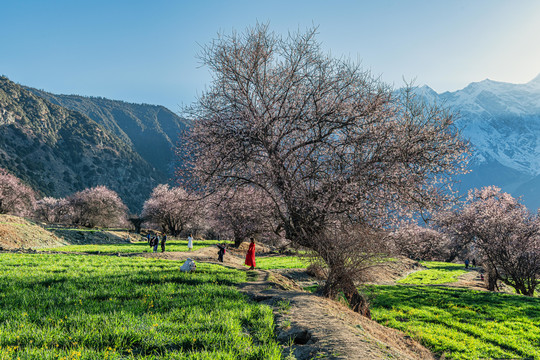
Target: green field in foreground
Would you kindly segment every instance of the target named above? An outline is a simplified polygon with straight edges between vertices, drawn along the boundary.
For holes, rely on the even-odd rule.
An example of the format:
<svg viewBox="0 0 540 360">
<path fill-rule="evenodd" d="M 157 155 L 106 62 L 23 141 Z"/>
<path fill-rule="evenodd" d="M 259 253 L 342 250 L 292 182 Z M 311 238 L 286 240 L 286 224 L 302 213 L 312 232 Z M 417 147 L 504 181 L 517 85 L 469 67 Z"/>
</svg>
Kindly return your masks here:
<svg viewBox="0 0 540 360">
<path fill-rule="evenodd" d="M 37 249 L 40 251 L 53 251 L 72 252 L 101 253 L 107 254 L 112 253 L 132 253 L 151 252 L 152 249 L 145 240 L 141 242 L 120 244 L 108 244 L 86 245 L 70 245 L 52 248 Z M 166 251 L 184 252 L 188 252 L 187 244 L 187 240 L 168 240 L 166 243 Z M 218 243 L 232 243 L 232 242 L 213 240 L 193 240 L 193 250 L 197 250 L 205 247 L 214 246 Z M 158 252 L 161 252 L 161 247 L 158 245 Z"/>
<path fill-rule="evenodd" d="M 419 262 L 429 269 L 417 271 L 407 276 L 406 278 L 396 281 L 397 283 L 406 284 L 428 285 L 431 284 L 440 284 L 456 282 L 459 276 L 468 272 L 465 270 L 464 265 L 460 264 L 440 262 L 426 261 Z"/>
<path fill-rule="evenodd" d="M 423 286 L 371 286 L 367 289 L 375 295 L 372 305 L 372 318 L 383 325 L 401 330 L 420 342 L 434 352 L 440 355 L 444 354 L 446 359 L 484 359 L 501 358 L 508 359 L 521 358 L 540 359 L 540 299 L 514 295 L 443 287 Z"/>
<path fill-rule="evenodd" d="M 196 272 L 188 274 L 179 272 L 180 262 L 153 259 L 70 255 L 26 254 L 0 254 L 0 359 L 262 359 L 280 359 L 280 349 L 274 338 L 273 314 L 269 307 L 251 302 L 233 286 L 246 280 L 246 273 L 210 264 L 199 263 Z"/>
</svg>

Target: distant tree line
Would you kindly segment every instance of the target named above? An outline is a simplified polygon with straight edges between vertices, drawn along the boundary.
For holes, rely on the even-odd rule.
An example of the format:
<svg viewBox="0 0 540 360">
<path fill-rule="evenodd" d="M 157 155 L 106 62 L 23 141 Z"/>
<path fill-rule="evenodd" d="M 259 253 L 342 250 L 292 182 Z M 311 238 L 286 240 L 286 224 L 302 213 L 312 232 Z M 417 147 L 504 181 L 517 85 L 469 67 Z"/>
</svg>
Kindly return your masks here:
<svg viewBox="0 0 540 360">
<path fill-rule="evenodd" d="M 73 225 L 91 228 L 98 227 L 131 227 L 138 232 L 144 226 L 175 236 L 191 234 L 203 237 L 233 239 L 238 247 L 244 240 L 255 236 L 270 242 L 278 240 L 278 226 L 261 192 L 254 189 L 240 189 L 234 193 L 213 194 L 212 196 L 203 196 L 199 193 L 189 192 L 180 187 L 172 187 L 166 184 L 158 185 L 144 204 L 141 214 L 129 214 L 127 208 L 117 193 L 104 186 L 97 186 L 80 191 L 64 198 L 41 197 L 30 187 L 4 169 L 0 169 L 0 214 L 8 214 L 25 217 L 50 224 L 58 224 Z"/>
</svg>

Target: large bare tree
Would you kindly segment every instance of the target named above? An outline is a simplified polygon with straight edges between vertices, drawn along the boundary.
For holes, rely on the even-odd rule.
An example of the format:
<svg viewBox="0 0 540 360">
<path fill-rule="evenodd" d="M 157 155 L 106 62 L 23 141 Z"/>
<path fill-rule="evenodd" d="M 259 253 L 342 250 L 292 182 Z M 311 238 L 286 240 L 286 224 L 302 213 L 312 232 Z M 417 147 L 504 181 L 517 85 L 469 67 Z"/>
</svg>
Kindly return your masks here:
<svg viewBox="0 0 540 360">
<path fill-rule="evenodd" d="M 179 152 L 184 158 L 184 168 L 179 171 L 179 177 L 198 180 L 197 187 L 211 190 L 222 187 L 255 186 L 263 190 L 271 200 L 289 240 L 319 253 L 329 268 L 329 280 L 325 291 L 328 296 L 342 289 L 353 309 L 365 313 L 366 306 L 362 297 L 358 295 L 351 272 L 342 270 L 347 261 L 334 237 L 323 235 L 337 223 L 341 229 L 345 221 L 361 224 L 364 229 L 380 227 L 404 208 L 415 210 L 441 204 L 452 194 L 444 189 L 450 174 L 460 171 L 468 148 L 453 127 L 452 115 L 444 109 L 415 101 L 413 89 L 396 92 L 370 75 L 354 62 L 325 55 L 316 40 L 316 29 L 283 37 L 271 32 L 266 25 L 258 25 L 243 32 L 220 36 L 201 50 L 201 60 L 211 71 L 214 79 L 190 111 L 193 124 Z M 362 253 L 361 244 L 355 250 Z"/>
</svg>

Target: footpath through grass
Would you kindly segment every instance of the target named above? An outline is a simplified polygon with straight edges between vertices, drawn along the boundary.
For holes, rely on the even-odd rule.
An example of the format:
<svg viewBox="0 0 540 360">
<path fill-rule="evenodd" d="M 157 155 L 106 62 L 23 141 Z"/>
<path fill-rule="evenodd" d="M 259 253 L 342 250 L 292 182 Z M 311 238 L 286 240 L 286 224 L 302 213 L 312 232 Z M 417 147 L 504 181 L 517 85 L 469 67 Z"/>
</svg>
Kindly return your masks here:
<svg viewBox="0 0 540 360">
<path fill-rule="evenodd" d="M 145 240 L 140 242 L 133 243 L 111 244 L 81 245 L 69 245 L 60 247 L 39 249 L 39 251 L 51 251 L 74 252 L 97 253 L 107 254 L 116 253 L 134 253 L 151 252 L 152 249 Z M 166 251 L 183 252 L 188 252 L 187 240 L 168 240 L 166 243 Z M 193 240 L 193 250 L 197 250 L 205 247 L 214 246 L 219 243 L 231 243 L 226 241 L 210 240 Z M 158 251 L 161 252 L 161 248 L 159 244 Z"/>
<path fill-rule="evenodd" d="M 269 307 L 248 302 L 246 296 L 237 291 L 234 285 L 244 281 L 247 273 L 209 264 L 198 264 L 197 272 L 189 274 L 180 273 L 178 262 L 155 259 L 66 255 L 51 255 L 1 254 L 0 259 L 0 359 L 262 359 L 280 359 L 280 349 L 274 338 L 273 314 Z"/>
<path fill-rule="evenodd" d="M 433 284 L 440 284 L 456 282 L 459 276 L 468 272 L 465 270 L 464 265 L 451 263 L 427 261 L 419 262 L 429 269 L 417 271 L 409 275 L 405 278 L 397 281 L 397 283 L 406 284 L 428 285 Z"/>
</svg>

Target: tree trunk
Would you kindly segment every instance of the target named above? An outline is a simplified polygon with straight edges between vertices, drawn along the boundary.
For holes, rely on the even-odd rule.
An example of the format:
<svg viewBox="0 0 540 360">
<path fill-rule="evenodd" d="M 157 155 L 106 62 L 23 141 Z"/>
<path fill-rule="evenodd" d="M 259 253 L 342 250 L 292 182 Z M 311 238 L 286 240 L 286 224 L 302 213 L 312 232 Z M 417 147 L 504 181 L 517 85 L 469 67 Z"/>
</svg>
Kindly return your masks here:
<svg viewBox="0 0 540 360">
<path fill-rule="evenodd" d="M 235 248 L 239 248 L 240 245 L 244 242 L 244 238 L 236 237 L 234 239 L 234 246 Z"/>
<path fill-rule="evenodd" d="M 353 280 L 342 266 L 332 269 L 331 270 L 322 293 L 327 297 L 332 298 L 336 298 L 341 290 L 344 296 L 352 310 L 359 313 L 367 318 L 371 319 L 371 316 L 368 302 L 364 295 L 360 294 Z"/>
<path fill-rule="evenodd" d="M 351 279 L 344 279 L 344 284 L 342 285 L 342 289 L 347 300 L 352 310 L 359 313 L 367 318 L 371 319 L 371 316 L 369 307 L 369 303 L 363 294 L 360 294 L 357 288 L 354 283 Z"/>
<path fill-rule="evenodd" d="M 495 270 L 488 266 L 486 266 L 486 271 L 485 282 L 486 288 L 490 291 L 494 291 L 498 290 L 497 282 L 498 278 L 497 273 Z"/>
</svg>

